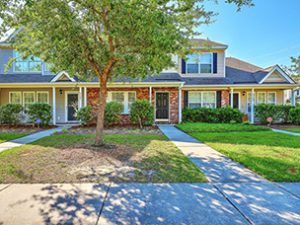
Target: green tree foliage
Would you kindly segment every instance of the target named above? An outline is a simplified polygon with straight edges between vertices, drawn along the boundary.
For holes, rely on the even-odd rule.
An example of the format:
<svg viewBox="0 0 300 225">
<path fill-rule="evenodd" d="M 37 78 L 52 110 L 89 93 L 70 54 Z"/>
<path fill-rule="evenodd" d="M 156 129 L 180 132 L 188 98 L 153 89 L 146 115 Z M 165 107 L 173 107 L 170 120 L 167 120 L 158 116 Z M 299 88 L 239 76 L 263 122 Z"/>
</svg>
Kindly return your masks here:
<svg viewBox="0 0 300 225">
<path fill-rule="evenodd" d="M 102 144 L 103 136 L 104 114 L 107 92 L 107 81 L 120 77 L 126 77 L 139 78 L 160 73 L 163 69 L 171 65 L 171 53 L 183 54 L 189 45 L 188 39 L 198 34 L 194 29 L 204 23 L 209 23 L 214 13 L 206 10 L 204 6 L 204 0 L 87 0 L 1 0 L 0 5 L 0 16 L 3 20 L 0 33 L 12 28 L 19 31 L 12 40 L 12 45 L 20 52 L 24 58 L 34 55 L 51 64 L 53 69 L 57 71 L 65 70 L 71 75 L 76 75 L 85 80 L 91 80 L 97 77 L 99 81 L 100 92 L 99 97 L 99 109 L 97 115 L 96 144 Z M 229 3 L 235 3 L 239 8 L 244 5 L 251 5 L 251 0 L 225 0 Z"/>
</svg>

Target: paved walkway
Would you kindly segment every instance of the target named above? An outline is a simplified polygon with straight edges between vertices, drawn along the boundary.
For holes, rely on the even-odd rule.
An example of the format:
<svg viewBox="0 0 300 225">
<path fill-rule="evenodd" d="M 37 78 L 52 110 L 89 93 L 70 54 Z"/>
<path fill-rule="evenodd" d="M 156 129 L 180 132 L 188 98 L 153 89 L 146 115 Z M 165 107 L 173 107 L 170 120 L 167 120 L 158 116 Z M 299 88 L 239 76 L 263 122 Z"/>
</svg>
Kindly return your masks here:
<svg viewBox="0 0 300 225">
<path fill-rule="evenodd" d="M 0 185 L 0 225 L 7 225 L 43 225 L 60 224 L 109 225 L 116 224 L 141 225 L 162 225 L 188 224 L 207 225 L 263 224 L 267 225 L 274 224 L 278 225 L 293 224 L 300 224 L 300 197 L 291 193 L 299 193 L 300 184 L 285 184 L 275 185 L 271 183 L 257 183 L 205 184 L 200 183 L 192 184 L 98 184 L 91 183 L 85 184 L 22 184 Z"/>
<path fill-rule="evenodd" d="M 171 125 L 160 125 L 159 127 L 164 134 L 190 159 L 193 163 L 199 167 L 201 171 L 205 174 L 210 182 L 223 183 L 240 182 L 268 182 L 263 178 L 261 177 L 237 163 L 220 153 L 205 144 L 204 144 L 187 134 L 181 131 L 175 127 Z"/>
<path fill-rule="evenodd" d="M 0 152 L 16 147 L 18 147 L 24 144 L 30 143 L 47 136 L 49 136 L 56 132 L 60 131 L 65 128 L 62 126 L 60 127 L 59 127 L 51 129 L 38 132 L 25 136 L 24 137 L 9 141 L 5 142 L 0 144 Z M 1 222 L 0 224 L 1 225 Z"/>
<path fill-rule="evenodd" d="M 271 129 L 275 132 L 277 132 L 287 134 L 296 136 L 300 136 L 300 133 L 292 132 L 278 129 Z"/>
</svg>

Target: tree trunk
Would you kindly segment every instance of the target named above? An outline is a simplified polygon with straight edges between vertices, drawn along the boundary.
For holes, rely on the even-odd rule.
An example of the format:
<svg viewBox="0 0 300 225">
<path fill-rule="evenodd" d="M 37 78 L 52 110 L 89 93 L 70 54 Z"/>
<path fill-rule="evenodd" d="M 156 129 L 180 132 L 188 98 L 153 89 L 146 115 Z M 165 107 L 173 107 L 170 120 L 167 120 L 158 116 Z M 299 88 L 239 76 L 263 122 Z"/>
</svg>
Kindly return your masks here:
<svg viewBox="0 0 300 225">
<path fill-rule="evenodd" d="M 104 144 L 103 139 L 104 121 L 104 117 L 106 104 L 107 90 L 107 82 L 106 75 L 103 79 L 103 75 L 100 80 L 99 102 L 99 106 L 98 110 L 97 119 L 96 134 L 95 145 L 99 145 L 99 146 Z"/>
</svg>

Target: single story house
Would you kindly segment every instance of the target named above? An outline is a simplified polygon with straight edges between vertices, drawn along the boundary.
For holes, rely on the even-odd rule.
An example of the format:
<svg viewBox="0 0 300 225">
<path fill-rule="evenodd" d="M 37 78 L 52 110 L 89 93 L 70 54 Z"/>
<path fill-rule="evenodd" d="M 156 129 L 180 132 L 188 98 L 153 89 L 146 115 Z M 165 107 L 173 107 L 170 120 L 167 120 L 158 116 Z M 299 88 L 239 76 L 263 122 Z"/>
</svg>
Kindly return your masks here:
<svg viewBox="0 0 300 225">
<path fill-rule="evenodd" d="M 151 76 L 141 80 L 131 80 L 127 79 L 117 80 L 109 84 L 108 101 L 116 101 L 122 103 L 124 107 L 122 123 L 129 123 L 128 115 L 131 103 L 138 99 L 148 99 L 155 109 L 154 118 L 155 122 L 177 123 L 182 121 L 182 110 L 186 107 L 194 108 L 201 107 L 207 107 L 214 108 L 229 105 L 240 110 L 247 115 L 250 121 L 254 123 L 254 105 L 259 103 L 284 104 L 284 91 L 296 89 L 300 86 L 277 65 L 262 68 L 232 57 L 226 58 L 227 45 L 203 39 L 192 39 L 192 45 L 196 53 L 189 55 L 184 59 L 173 55 L 174 67 L 166 69 L 156 76 Z M 97 81 L 93 82 L 87 82 L 81 81 L 63 71 L 55 75 L 49 71 L 46 64 L 38 58 L 31 58 L 23 60 L 15 50 L 11 48 L 7 41 L 0 42 L 0 105 L 11 103 L 21 104 L 25 107 L 36 102 L 42 102 L 49 103 L 52 107 L 52 124 L 76 122 L 74 106 L 79 108 L 89 105 L 96 108 L 99 90 Z M 4 68 L 10 57 L 16 57 L 16 62 L 6 73 Z"/>
</svg>

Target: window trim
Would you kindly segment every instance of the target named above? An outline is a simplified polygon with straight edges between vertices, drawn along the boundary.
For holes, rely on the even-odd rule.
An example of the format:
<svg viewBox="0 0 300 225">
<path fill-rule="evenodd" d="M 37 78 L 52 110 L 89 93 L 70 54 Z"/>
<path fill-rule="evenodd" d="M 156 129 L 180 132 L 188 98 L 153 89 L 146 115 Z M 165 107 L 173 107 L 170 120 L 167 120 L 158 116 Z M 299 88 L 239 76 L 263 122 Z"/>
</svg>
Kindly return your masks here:
<svg viewBox="0 0 300 225">
<path fill-rule="evenodd" d="M 31 61 L 34 62 L 40 62 L 41 64 L 41 70 L 39 71 L 16 71 L 16 66 L 17 60 L 14 60 L 16 61 L 13 64 L 13 73 L 25 73 L 29 74 L 31 73 L 38 74 L 43 73 L 43 64 L 42 60 L 38 61 Z M 15 50 L 13 50 L 13 56 L 15 59 L 17 59 L 16 57 L 17 51 Z M 25 60 L 21 61 L 23 62 L 27 61 Z M 29 61 L 26 62 L 29 63 Z"/>
<path fill-rule="evenodd" d="M 22 105 L 22 99 L 23 101 L 22 96 L 22 92 L 20 91 L 9 91 L 9 103 L 12 104 L 18 104 Z M 11 93 L 18 93 L 20 96 L 20 103 L 11 103 Z"/>
<path fill-rule="evenodd" d="M 206 108 L 204 107 L 203 106 L 203 93 L 214 93 L 215 96 L 214 101 L 215 99 L 214 104 L 215 106 L 212 108 L 217 108 L 217 91 L 191 91 L 187 92 L 190 94 L 191 93 L 200 93 L 200 101 L 201 107 L 199 108 Z M 188 108 L 190 108 L 190 97 L 188 97 Z"/>
<path fill-rule="evenodd" d="M 130 113 L 129 106 L 129 102 L 128 93 L 134 93 L 135 99 L 136 101 L 137 94 L 136 96 L 136 91 L 108 91 L 107 100 L 107 102 L 112 102 L 112 93 L 122 93 L 124 94 L 124 98 L 123 107 L 124 109 L 122 113 L 120 114 L 124 115 L 128 115 Z"/>
<path fill-rule="evenodd" d="M 197 54 L 198 56 L 199 61 L 198 64 L 198 72 L 196 73 L 189 73 L 188 70 L 188 65 L 193 63 L 188 63 L 187 59 L 186 62 L 186 74 L 192 75 L 199 74 L 213 74 L 213 52 L 202 52 L 200 53 L 191 53 L 193 54 Z M 201 63 L 201 55 L 203 55 L 204 54 L 210 54 L 211 58 L 211 64 L 210 62 L 211 68 L 211 72 L 209 73 L 201 73 L 201 64 L 207 64 L 205 63 Z M 191 55 L 190 53 L 189 55 Z"/>
<path fill-rule="evenodd" d="M 257 92 L 253 93 L 255 94 L 255 100 L 254 105 L 255 105 L 259 104 L 257 103 L 257 99 L 258 93 L 266 93 L 265 99 L 265 103 L 259 103 L 262 104 L 274 104 L 272 103 L 268 103 L 267 100 L 267 95 L 270 93 L 274 93 L 275 95 L 275 101 L 274 105 L 277 105 L 277 93 L 276 91 L 272 91 L 268 92 L 270 91 L 267 91 L 263 92 Z M 251 92 L 247 92 L 247 102 L 246 106 L 248 107 L 249 102 L 248 101 L 248 95 L 251 95 Z M 250 103 L 251 105 L 251 102 Z"/>
<path fill-rule="evenodd" d="M 32 104 L 35 104 L 36 102 L 36 95 L 35 91 L 23 91 L 23 107 L 25 107 L 25 94 L 32 93 L 33 93 L 33 95 L 34 99 Z"/>
<path fill-rule="evenodd" d="M 46 93 L 47 95 L 47 104 L 49 104 L 49 91 L 36 91 L 36 100 L 35 98 L 36 102 L 37 103 L 41 103 L 39 102 L 38 101 L 38 94 L 41 93 Z"/>
<path fill-rule="evenodd" d="M 271 93 L 275 94 L 275 100 L 274 105 L 277 105 L 277 92 L 273 91 L 274 92 L 267 92 L 266 97 L 266 103 L 269 104 L 274 104 L 272 103 L 268 103 L 268 99 L 267 95 Z"/>
</svg>

